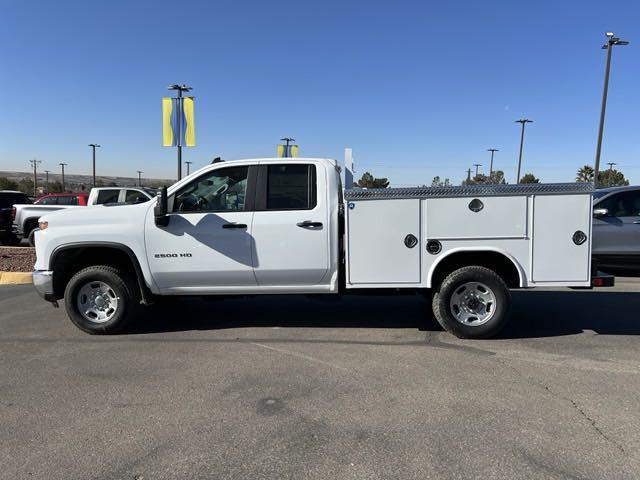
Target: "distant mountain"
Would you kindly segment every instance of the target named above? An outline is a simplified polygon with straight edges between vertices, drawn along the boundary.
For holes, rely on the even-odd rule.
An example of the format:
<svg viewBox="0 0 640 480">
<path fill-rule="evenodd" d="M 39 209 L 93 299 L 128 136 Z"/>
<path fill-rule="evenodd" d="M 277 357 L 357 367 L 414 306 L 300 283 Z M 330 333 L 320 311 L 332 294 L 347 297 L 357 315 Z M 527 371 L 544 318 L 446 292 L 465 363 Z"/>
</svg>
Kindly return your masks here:
<svg viewBox="0 0 640 480">
<path fill-rule="evenodd" d="M 87 175 L 67 174 L 65 171 L 65 186 L 67 190 L 75 191 L 90 190 L 92 186 L 92 175 Z M 97 186 L 137 186 L 138 182 L 138 178 L 111 176 L 101 176 L 97 175 L 96 180 Z M 5 177 L 16 182 L 25 179 L 33 180 L 33 172 L 20 172 L 0 171 L 0 177 Z M 151 187 L 159 187 L 174 184 L 176 180 L 147 178 L 143 177 L 141 185 Z M 62 174 L 50 172 L 49 175 L 49 183 L 62 182 Z M 37 177 L 38 186 L 45 186 L 46 176 L 44 172 L 38 172 Z"/>
</svg>

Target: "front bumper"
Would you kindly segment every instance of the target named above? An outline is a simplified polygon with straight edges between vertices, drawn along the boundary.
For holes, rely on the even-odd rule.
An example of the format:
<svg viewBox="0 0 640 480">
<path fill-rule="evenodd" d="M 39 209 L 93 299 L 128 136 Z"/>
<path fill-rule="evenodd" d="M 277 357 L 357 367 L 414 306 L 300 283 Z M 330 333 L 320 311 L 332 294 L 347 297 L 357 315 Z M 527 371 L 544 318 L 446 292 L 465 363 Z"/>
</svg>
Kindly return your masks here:
<svg viewBox="0 0 640 480">
<path fill-rule="evenodd" d="M 55 302 L 56 300 L 53 289 L 53 271 L 41 270 L 34 270 L 32 274 L 34 288 L 42 298 L 46 300 L 46 301 Z"/>
</svg>

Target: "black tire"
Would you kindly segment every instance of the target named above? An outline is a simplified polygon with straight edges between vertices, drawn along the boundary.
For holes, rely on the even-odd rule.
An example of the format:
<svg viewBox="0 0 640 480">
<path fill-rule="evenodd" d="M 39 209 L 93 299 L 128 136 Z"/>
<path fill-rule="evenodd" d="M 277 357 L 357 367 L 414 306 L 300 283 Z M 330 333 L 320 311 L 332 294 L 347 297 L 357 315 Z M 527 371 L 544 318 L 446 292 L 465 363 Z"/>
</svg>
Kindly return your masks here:
<svg viewBox="0 0 640 480">
<path fill-rule="evenodd" d="M 120 332 L 126 328 L 135 317 L 139 307 L 139 293 L 135 285 L 135 280 L 125 273 L 114 267 L 102 265 L 97 265 L 85 268 L 76 273 L 70 280 L 65 288 L 64 299 L 67 313 L 71 321 L 79 328 L 85 332 L 92 334 L 112 334 Z M 78 293 L 83 286 L 91 284 L 91 282 L 101 282 L 107 285 L 111 290 L 110 295 L 117 299 L 117 307 L 111 317 L 107 320 L 99 323 L 86 317 L 79 309 Z"/>
<path fill-rule="evenodd" d="M 492 270 L 479 266 L 469 266 L 455 270 L 447 276 L 433 296 L 432 305 L 434 315 L 439 324 L 446 330 L 459 338 L 472 339 L 488 338 L 497 335 L 508 322 L 511 303 L 511 297 L 509 289 L 501 277 Z M 456 319 L 455 311 L 461 311 L 456 303 L 452 306 L 451 301 L 454 295 L 462 295 L 466 290 L 462 287 L 470 282 L 477 282 L 488 288 L 495 299 L 495 302 L 488 302 L 486 307 L 480 308 L 491 312 L 483 324 L 481 319 L 466 324 Z"/>
</svg>

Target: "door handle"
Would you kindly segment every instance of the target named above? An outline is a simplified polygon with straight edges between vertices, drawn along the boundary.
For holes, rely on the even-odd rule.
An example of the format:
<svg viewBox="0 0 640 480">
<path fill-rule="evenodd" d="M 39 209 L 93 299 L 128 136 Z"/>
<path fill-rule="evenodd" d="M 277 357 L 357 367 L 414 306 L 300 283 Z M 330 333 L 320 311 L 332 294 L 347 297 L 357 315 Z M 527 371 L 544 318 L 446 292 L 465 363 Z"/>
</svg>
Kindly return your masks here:
<svg viewBox="0 0 640 480">
<path fill-rule="evenodd" d="M 315 221 L 305 220 L 307 221 L 298 222 L 296 225 L 303 228 L 315 228 L 322 227 L 324 223 Z"/>
<path fill-rule="evenodd" d="M 246 229 L 247 227 L 247 225 L 246 224 L 236 223 L 227 223 L 222 225 L 222 228 L 227 229 Z"/>
<path fill-rule="evenodd" d="M 633 224 L 640 224 L 640 221 L 633 221 Z"/>
</svg>

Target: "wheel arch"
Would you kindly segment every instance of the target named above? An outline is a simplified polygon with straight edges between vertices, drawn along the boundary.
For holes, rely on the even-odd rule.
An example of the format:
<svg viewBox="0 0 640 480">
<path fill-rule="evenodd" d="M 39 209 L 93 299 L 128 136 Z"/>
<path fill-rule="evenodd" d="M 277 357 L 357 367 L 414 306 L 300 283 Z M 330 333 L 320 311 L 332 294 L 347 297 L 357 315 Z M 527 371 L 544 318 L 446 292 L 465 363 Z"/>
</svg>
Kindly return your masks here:
<svg viewBox="0 0 640 480">
<path fill-rule="evenodd" d="M 49 269 L 54 272 L 53 288 L 56 298 L 62 298 L 66 284 L 73 274 L 88 266 L 98 264 L 115 265 L 124 268 L 135 276 L 142 303 L 147 304 L 152 303 L 153 294 L 147 285 L 140 262 L 135 253 L 129 246 L 114 242 L 81 242 L 60 245 L 53 250 L 49 262 Z M 104 259 L 106 253 L 108 259 Z"/>
<path fill-rule="evenodd" d="M 511 288 L 516 288 L 525 286 L 525 282 L 526 276 L 524 270 L 517 260 L 511 254 L 500 249 L 489 247 L 483 247 L 469 248 L 461 247 L 450 250 L 443 256 L 437 259 L 432 265 L 428 274 L 427 281 L 428 288 L 434 288 L 441 283 L 447 275 L 458 268 L 473 265 L 483 266 L 493 270 L 502 277 L 506 284 Z"/>
</svg>

